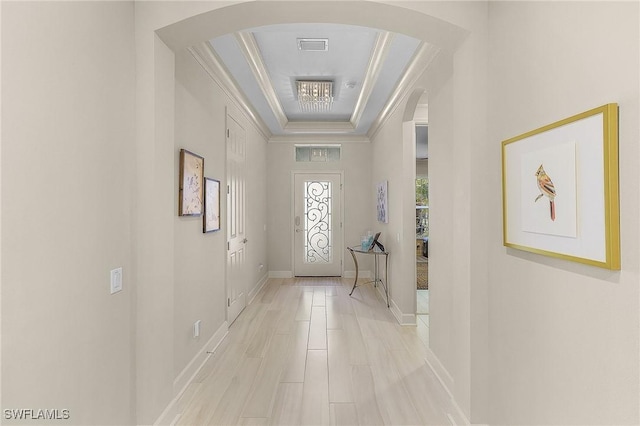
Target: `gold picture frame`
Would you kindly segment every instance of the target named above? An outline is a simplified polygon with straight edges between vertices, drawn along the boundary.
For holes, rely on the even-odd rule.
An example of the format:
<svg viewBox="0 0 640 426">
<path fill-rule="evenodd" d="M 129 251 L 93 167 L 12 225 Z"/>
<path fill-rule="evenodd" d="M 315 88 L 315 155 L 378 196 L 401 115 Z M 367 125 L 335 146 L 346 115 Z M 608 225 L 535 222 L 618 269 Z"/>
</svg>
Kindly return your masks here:
<svg viewBox="0 0 640 426">
<path fill-rule="evenodd" d="M 619 178 L 618 167 L 618 104 L 610 103 L 506 140 L 502 142 L 503 246 L 613 270 L 620 270 Z"/>
<path fill-rule="evenodd" d="M 203 214 L 204 200 L 204 158 L 185 149 L 180 149 L 179 168 L 179 216 L 200 216 Z"/>
</svg>

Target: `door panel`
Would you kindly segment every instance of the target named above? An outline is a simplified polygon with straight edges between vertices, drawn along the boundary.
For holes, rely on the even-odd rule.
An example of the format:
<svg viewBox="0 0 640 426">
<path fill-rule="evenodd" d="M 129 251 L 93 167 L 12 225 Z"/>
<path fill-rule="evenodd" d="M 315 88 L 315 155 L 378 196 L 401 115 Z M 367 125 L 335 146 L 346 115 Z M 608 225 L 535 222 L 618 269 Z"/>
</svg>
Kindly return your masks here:
<svg viewBox="0 0 640 426">
<path fill-rule="evenodd" d="M 246 247 L 247 241 L 245 233 L 245 151 L 246 139 L 245 132 L 238 122 L 234 120 L 232 116 L 227 115 L 227 234 L 228 244 L 227 267 L 227 295 L 228 299 L 227 318 L 229 325 L 234 321 L 246 305 L 247 276 L 246 271 Z"/>
<path fill-rule="evenodd" d="M 294 275 L 299 276 L 342 276 L 342 258 L 341 175 L 337 173 L 318 174 L 296 173 L 294 177 Z"/>
</svg>

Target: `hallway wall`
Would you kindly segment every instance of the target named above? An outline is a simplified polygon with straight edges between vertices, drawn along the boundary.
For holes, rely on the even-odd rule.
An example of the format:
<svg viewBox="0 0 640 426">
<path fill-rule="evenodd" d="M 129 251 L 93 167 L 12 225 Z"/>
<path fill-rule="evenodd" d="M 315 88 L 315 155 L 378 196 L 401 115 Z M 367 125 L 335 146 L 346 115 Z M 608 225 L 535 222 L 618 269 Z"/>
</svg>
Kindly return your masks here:
<svg viewBox="0 0 640 426">
<path fill-rule="evenodd" d="M 491 160 L 488 164 L 490 182 L 495 189 L 500 187 L 500 141 L 610 102 L 619 103 L 620 202 L 622 270 L 615 272 L 502 247 L 500 191 L 493 191 L 487 201 L 490 219 L 484 237 L 490 240 L 490 289 L 489 330 L 491 390 L 491 424 L 639 424 L 638 408 L 639 298 L 639 168 L 639 46 L 640 34 L 638 2 L 490 2 L 490 88 Z"/>
<path fill-rule="evenodd" d="M 134 305 L 135 284 L 131 248 L 131 220 L 133 199 L 134 135 L 134 35 L 133 4 L 128 2 L 2 2 L 2 409 L 49 409 L 68 410 L 71 424 L 131 424 L 135 422 Z M 109 284 L 111 268 L 123 267 L 123 290 L 111 296 Z M 2 424 L 12 424 L 3 410 Z"/>
<path fill-rule="evenodd" d="M 204 157 L 204 176 L 220 180 L 220 196 L 221 230 L 206 234 L 202 233 L 202 217 L 191 217 L 174 215 L 174 238 L 175 243 L 174 260 L 175 269 L 174 296 L 174 373 L 177 377 L 226 320 L 226 290 L 225 286 L 226 246 L 226 115 L 227 111 L 245 128 L 247 149 L 246 168 L 247 177 L 246 192 L 247 221 L 246 226 L 247 247 L 246 268 L 248 284 L 247 293 L 255 288 L 267 272 L 266 231 L 266 182 L 266 142 L 240 112 L 188 51 L 182 50 L 176 53 L 175 88 L 175 130 L 173 183 L 172 188 L 178 188 L 179 180 L 178 160 L 180 148 L 186 149 Z M 202 320 L 200 337 L 195 340 L 192 335 L 193 324 L 198 319 Z M 173 197 L 174 211 L 178 211 L 177 197 Z"/>
<path fill-rule="evenodd" d="M 318 163 L 314 162 L 295 162 L 295 142 L 269 142 L 268 147 L 268 168 L 267 179 L 269 183 L 268 220 L 268 237 L 270 242 L 269 259 L 268 263 L 271 271 L 279 275 L 293 272 L 292 260 L 291 237 L 293 223 L 291 206 L 292 198 L 292 171 L 301 171 L 319 172 L 326 171 L 343 171 L 344 198 L 344 236 L 343 247 L 337 248 L 343 257 L 343 271 L 354 272 L 353 261 L 344 247 L 359 244 L 362 234 L 376 230 L 366 207 L 372 204 L 372 190 L 370 186 L 371 166 L 371 144 L 367 142 L 358 142 L 336 139 L 330 143 L 341 143 L 341 160 L 337 162 Z M 366 259 L 360 267 L 364 270 L 371 270 L 369 263 Z M 301 138 L 301 142 L 309 143 L 308 140 Z"/>
<path fill-rule="evenodd" d="M 410 14 L 387 15 L 379 24 L 444 44 L 439 58 L 447 58 L 435 74 L 426 74 L 415 85 L 429 89 L 432 207 L 431 259 L 431 348 L 442 365 L 442 377 L 470 421 L 492 424 L 638 424 L 640 323 L 639 141 L 639 31 L 637 2 L 388 2 L 369 3 L 379 13 L 390 3 L 410 10 Z M 68 408 L 75 424 L 153 424 L 180 390 L 176 379 L 223 319 L 224 303 L 220 277 L 224 248 L 222 234 L 202 235 L 196 220 L 176 217 L 177 149 L 187 146 L 204 155 L 207 176 L 223 177 L 220 132 L 223 106 L 232 104 L 182 50 L 170 47 L 207 35 L 262 23 L 274 17 L 234 15 L 227 2 L 2 2 L 2 408 Z M 500 140 L 608 102 L 620 103 L 620 146 L 622 271 L 614 272 L 506 249 L 501 245 Z M 376 225 L 374 186 L 382 178 L 390 181 L 390 223 L 380 228 L 394 254 L 406 249 L 412 225 L 406 221 L 406 176 L 402 169 L 408 150 L 398 149 L 402 136 L 402 104 L 369 143 L 349 146 L 345 180 L 358 183 L 346 192 L 348 229 L 345 244 Z M 289 229 L 281 210 L 291 199 L 284 191 L 268 202 L 271 189 L 290 180 L 291 165 L 278 163 L 289 144 L 269 144 L 250 124 L 246 126 L 254 154 L 249 164 L 251 211 L 268 211 L 267 233 L 263 214 L 248 224 L 256 248 L 249 260 L 253 283 L 261 279 L 260 263 L 270 270 L 286 270 L 292 256 L 277 245 Z M 160 39 L 156 30 L 203 12 L 226 8 L 216 27 L 201 19 L 182 24 L 195 29 L 189 34 L 168 27 Z M 109 269 L 124 267 L 124 291 L 112 296 L 108 291 Z M 207 324 L 199 342 L 187 337 L 196 316 Z M 393 263 L 393 283 L 414 279 L 401 263 Z M 366 14 L 335 14 L 331 16 L 361 24 L 373 22 Z M 334 2 L 332 6 L 350 11 L 367 3 Z M 395 291 L 400 308 L 410 310 L 411 298 Z M 291 1 L 281 14 L 284 21 L 297 16 L 285 14 L 301 4 Z M 360 206 L 371 208 L 371 218 L 361 223 Z"/>
</svg>

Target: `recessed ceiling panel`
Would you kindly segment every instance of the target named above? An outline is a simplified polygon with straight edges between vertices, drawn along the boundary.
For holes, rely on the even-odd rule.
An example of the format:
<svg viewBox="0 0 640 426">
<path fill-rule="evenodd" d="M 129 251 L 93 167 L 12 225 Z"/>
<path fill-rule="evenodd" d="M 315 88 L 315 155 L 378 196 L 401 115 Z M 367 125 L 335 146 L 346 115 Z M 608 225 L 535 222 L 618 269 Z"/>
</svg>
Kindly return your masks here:
<svg viewBox="0 0 640 426">
<path fill-rule="evenodd" d="M 290 121 L 349 121 L 359 93 L 359 89 L 364 78 L 378 31 L 362 27 L 331 24 L 320 25 L 316 24 L 291 24 L 256 28 L 251 31 L 258 44 L 262 57 L 286 115 Z M 295 82 L 295 80 L 330 80 L 334 82 L 333 105 L 330 111 L 312 114 L 306 113 L 300 109 L 295 90 Z M 328 51 L 306 51 L 298 49 L 298 39 L 321 39 L 328 39 Z M 356 82 L 355 86 L 351 89 L 345 87 L 346 82 Z"/>
<path fill-rule="evenodd" d="M 334 127 L 338 133 L 366 134 L 371 125 L 378 116 L 413 58 L 420 44 L 418 40 L 398 34 L 390 34 L 377 29 L 339 24 L 304 24 L 300 23 L 266 26 L 246 30 L 243 35 L 231 34 L 210 40 L 210 44 L 230 74 L 274 135 L 283 135 L 293 132 L 313 133 L 313 126 L 304 123 L 317 123 L 322 125 L 323 133 Z M 330 110 L 304 111 L 297 99 L 296 80 L 333 81 L 333 101 Z"/>
</svg>

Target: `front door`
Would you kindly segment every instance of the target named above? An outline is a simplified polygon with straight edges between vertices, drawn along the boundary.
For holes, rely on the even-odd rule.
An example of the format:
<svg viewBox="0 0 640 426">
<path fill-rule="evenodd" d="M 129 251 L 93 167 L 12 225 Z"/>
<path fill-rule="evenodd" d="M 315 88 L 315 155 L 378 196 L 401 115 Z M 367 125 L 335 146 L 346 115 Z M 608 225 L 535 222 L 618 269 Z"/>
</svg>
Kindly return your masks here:
<svg viewBox="0 0 640 426">
<path fill-rule="evenodd" d="M 245 230 L 245 168 L 246 142 L 245 131 L 242 127 L 232 116 L 227 114 L 227 142 L 226 146 L 227 158 L 227 271 L 227 295 L 228 299 L 227 318 L 229 325 L 234 321 L 246 305 L 246 248 L 247 240 Z"/>
<path fill-rule="evenodd" d="M 342 182 L 341 173 L 322 173 L 318 174 L 296 173 L 294 177 L 294 276 L 342 276 L 342 221 L 341 214 Z"/>
</svg>

